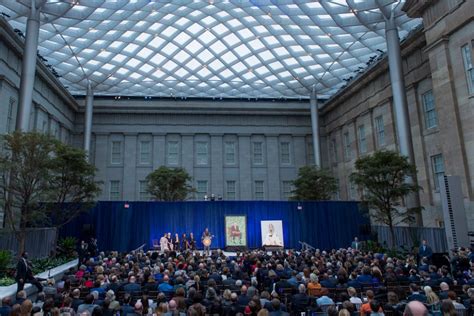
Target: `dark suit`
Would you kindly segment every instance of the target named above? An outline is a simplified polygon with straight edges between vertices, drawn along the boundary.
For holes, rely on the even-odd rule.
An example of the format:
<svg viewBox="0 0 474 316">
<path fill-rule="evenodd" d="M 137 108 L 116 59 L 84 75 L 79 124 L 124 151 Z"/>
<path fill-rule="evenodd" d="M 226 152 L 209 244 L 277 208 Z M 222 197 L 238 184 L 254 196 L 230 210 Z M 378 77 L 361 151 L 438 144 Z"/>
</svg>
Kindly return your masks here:
<svg viewBox="0 0 474 316">
<path fill-rule="evenodd" d="M 431 247 L 427 245 L 421 245 L 419 249 L 419 257 L 420 259 L 424 257 L 428 258 L 430 261 L 433 254 Z"/>
<path fill-rule="evenodd" d="M 414 301 L 420 301 L 418 302 L 426 303 L 427 299 L 425 295 L 418 293 L 414 293 L 410 295 L 409 294 L 408 298 L 407 298 L 409 302 Z"/>
<path fill-rule="evenodd" d="M 23 290 L 25 283 L 30 283 L 36 286 L 38 290 L 38 292 L 42 292 L 43 287 L 39 281 L 34 277 L 30 267 L 29 266 L 27 262 L 27 260 L 22 257 L 18 262 L 17 265 L 16 272 L 16 276 L 15 278 L 17 282 L 17 292 Z"/>
<path fill-rule="evenodd" d="M 292 296 L 292 307 L 295 312 L 299 313 L 305 311 L 309 304 L 310 303 L 309 298 L 306 294 L 303 294 L 299 293 Z"/>
</svg>

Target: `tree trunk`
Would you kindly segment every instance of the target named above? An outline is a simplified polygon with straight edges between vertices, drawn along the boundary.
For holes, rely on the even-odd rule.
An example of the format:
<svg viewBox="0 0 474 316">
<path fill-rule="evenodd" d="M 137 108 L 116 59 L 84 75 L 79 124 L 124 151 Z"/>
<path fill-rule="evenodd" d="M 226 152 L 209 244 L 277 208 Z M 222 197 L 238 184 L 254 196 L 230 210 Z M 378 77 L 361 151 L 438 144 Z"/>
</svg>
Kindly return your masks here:
<svg viewBox="0 0 474 316">
<path fill-rule="evenodd" d="M 390 224 L 389 227 L 391 239 L 391 248 L 394 249 L 395 249 L 396 244 L 395 235 L 393 224 Z"/>
<path fill-rule="evenodd" d="M 26 232 L 23 227 L 18 235 L 18 256 L 22 256 L 21 255 L 25 250 L 26 236 Z"/>
</svg>

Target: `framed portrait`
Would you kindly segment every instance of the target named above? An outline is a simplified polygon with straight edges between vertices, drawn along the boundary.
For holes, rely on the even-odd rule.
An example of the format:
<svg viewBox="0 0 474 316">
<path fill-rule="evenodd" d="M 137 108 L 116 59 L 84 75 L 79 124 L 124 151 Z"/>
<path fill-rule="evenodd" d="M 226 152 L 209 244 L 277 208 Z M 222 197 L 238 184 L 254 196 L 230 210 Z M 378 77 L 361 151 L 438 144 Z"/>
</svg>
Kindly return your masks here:
<svg viewBox="0 0 474 316">
<path fill-rule="evenodd" d="M 284 247 L 283 232 L 282 220 L 266 220 L 261 222 L 261 226 L 262 246 L 265 247 Z"/>
<path fill-rule="evenodd" d="M 225 239 L 226 247 L 247 247 L 247 227 L 246 216 L 238 215 L 240 216 L 225 216 Z"/>
</svg>

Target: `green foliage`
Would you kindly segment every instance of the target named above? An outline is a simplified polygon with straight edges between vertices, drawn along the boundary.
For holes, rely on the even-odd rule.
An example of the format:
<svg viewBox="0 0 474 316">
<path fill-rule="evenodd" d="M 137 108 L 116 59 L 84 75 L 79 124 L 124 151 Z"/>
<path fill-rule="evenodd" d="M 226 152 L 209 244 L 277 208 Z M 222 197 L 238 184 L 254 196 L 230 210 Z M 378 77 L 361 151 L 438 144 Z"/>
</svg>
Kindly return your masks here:
<svg viewBox="0 0 474 316">
<path fill-rule="evenodd" d="M 189 193 L 194 192 L 194 190 L 189 183 L 192 179 L 184 168 L 169 168 L 165 166 L 161 166 L 148 175 L 146 179 L 148 183 L 148 190 L 154 199 L 161 201 L 181 201 L 186 199 Z"/>
<path fill-rule="evenodd" d="M 4 277 L 0 278 L 0 287 L 7 286 L 9 286 L 16 283 L 15 279 L 10 277 Z"/>
<path fill-rule="evenodd" d="M 337 191 L 337 186 L 336 179 L 331 174 L 329 170 L 324 169 L 320 169 L 314 166 L 305 166 L 299 169 L 298 178 L 293 182 L 294 188 L 292 200 L 330 200 L 332 194 Z"/>
<path fill-rule="evenodd" d="M 12 255 L 10 251 L 6 250 L 0 250 L 0 276 L 4 275 L 10 266 L 12 262 Z"/>
<path fill-rule="evenodd" d="M 75 257 L 76 251 L 77 239 L 73 237 L 65 237 L 67 238 L 60 239 L 58 242 L 58 248 L 59 250 L 58 255 L 61 257 L 71 258 Z"/>
<path fill-rule="evenodd" d="M 50 225 L 58 227 L 70 221 L 82 211 L 90 206 L 81 202 L 92 202 L 99 191 L 98 184 L 94 182 L 95 168 L 87 162 L 84 151 L 63 144 L 48 135 L 35 132 L 22 133 L 14 132 L 15 133 L 3 136 L 2 142 L 4 146 L 4 150 L 0 152 L 0 206 L 4 209 L 8 225 L 15 234 L 19 242 L 19 252 L 23 252 L 26 235 L 26 228 Z M 61 205 L 54 203 L 70 203 Z M 55 222 L 50 222 L 53 217 Z"/>
<path fill-rule="evenodd" d="M 33 274 L 37 274 L 62 265 L 72 260 L 72 258 L 62 257 L 47 257 L 45 258 L 35 259 L 31 260 Z"/>
<path fill-rule="evenodd" d="M 393 229 L 394 226 L 403 222 L 410 223 L 414 221 L 416 215 L 420 210 L 401 208 L 400 206 L 403 198 L 412 193 L 418 192 L 421 188 L 417 185 L 406 181 L 409 177 L 414 177 L 416 173 L 416 167 L 408 162 L 407 158 L 392 151 L 378 151 L 373 154 L 359 158 L 355 164 L 356 171 L 351 176 L 352 181 L 364 189 L 364 199 L 368 202 L 371 209 L 373 209 L 372 218 L 377 222 L 385 224 L 389 226 L 392 239 L 392 247 L 395 247 L 395 237 Z"/>
</svg>

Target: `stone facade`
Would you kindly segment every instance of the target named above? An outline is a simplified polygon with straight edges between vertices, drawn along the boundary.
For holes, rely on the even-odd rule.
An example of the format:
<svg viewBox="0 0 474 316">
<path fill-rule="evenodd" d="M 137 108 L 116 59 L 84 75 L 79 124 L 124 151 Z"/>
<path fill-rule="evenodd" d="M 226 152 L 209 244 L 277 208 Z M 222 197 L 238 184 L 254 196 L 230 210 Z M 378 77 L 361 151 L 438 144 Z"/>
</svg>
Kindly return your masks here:
<svg viewBox="0 0 474 316">
<path fill-rule="evenodd" d="M 474 5 L 472 1 L 449 0 L 451 1 L 407 1 L 405 8 L 413 17 L 423 17 L 425 28 L 412 35 L 402 43 L 403 66 L 416 165 L 418 169 L 418 182 L 424 188 L 420 195 L 421 203 L 424 207 L 423 220 L 425 226 L 440 226 L 443 220 L 438 185 L 434 174 L 458 175 L 462 177 L 466 211 L 470 230 L 474 230 L 474 197 L 472 189 L 474 178 L 474 103 L 474 93 L 468 89 L 466 70 L 463 62 L 462 47 L 468 47 L 470 55 L 474 59 L 472 50 L 474 29 L 473 15 Z M 341 199 L 356 199 L 360 193 L 348 180 L 353 168 L 355 160 L 378 149 L 389 149 L 394 150 L 398 148 L 390 82 L 387 59 L 384 59 L 326 102 L 321 114 L 322 124 L 327 145 L 325 165 L 331 168 L 339 180 Z"/>
<path fill-rule="evenodd" d="M 75 117 L 78 110 L 78 105 L 76 101 L 52 74 L 48 68 L 38 60 L 35 84 L 33 94 L 33 106 L 30 118 L 30 128 L 49 133 L 66 143 L 71 143 Z M 0 134 L 9 133 L 15 131 L 18 106 L 20 79 L 21 73 L 21 61 L 23 48 L 23 44 L 5 20 L 0 17 Z M 3 213 L 0 209 L 0 227 L 3 227 Z"/>
<path fill-rule="evenodd" d="M 311 126 L 308 102 L 211 101 L 141 100 L 123 98 L 119 100 L 107 99 L 95 99 L 92 133 L 91 159 L 98 168 L 98 179 L 104 182 L 101 199 L 142 200 L 147 198 L 140 187 L 148 174 L 160 166 L 184 167 L 193 179 L 193 185 L 198 191 L 191 199 L 201 200 L 204 194 L 211 194 L 227 199 L 250 200 L 258 199 L 269 200 L 288 199 L 289 182 L 295 179 L 299 168 L 310 163 Z M 81 145 L 84 117 L 82 112 L 77 115 L 76 128 L 76 144 Z M 81 105 L 86 101 L 80 100 Z"/>
</svg>

